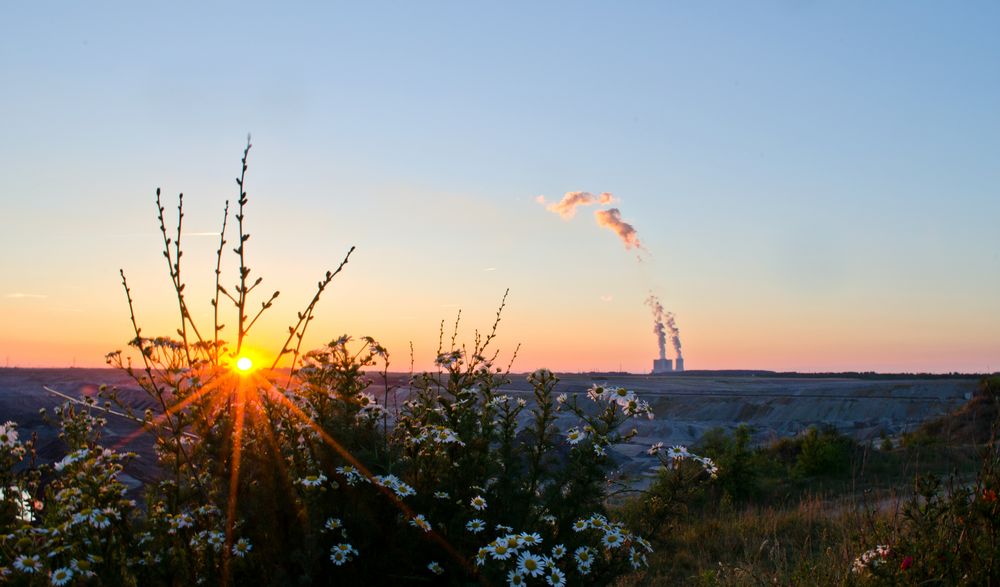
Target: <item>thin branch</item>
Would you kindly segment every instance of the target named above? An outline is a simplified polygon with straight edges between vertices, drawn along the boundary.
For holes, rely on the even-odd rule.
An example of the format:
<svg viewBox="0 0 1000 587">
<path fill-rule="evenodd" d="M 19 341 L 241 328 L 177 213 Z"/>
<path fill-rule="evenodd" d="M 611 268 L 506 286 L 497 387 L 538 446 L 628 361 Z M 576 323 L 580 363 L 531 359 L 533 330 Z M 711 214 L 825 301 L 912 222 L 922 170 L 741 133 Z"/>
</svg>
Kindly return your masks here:
<svg viewBox="0 0 1000 587">
<path fill-rule="evenodd" d="M 156 203 L 161 234 L 164 242 L 164 249 L 163 254 L 167 261 L 168 269 L 178 302 L 181 319 L 181 326 L 178 332 L 181 336 L 188 365 L 193 363 L 188 342 L 187 325 L 190 324 L 192 330 L 201 346 L 206 346 L 187 307 L 183 292 L 185 285 L 181 280 L 181 268 L 180 259 L 183 253 L 180 247 L 181 243 L 183 212 L 183 194 L 179 194 L 178 205 L 178 216 L 176 240 L 170 239 L 167 234 L 164 215 L 164 208 L 161 201 L 161 191 L 157 187 L 156 194 Z M 170 244 L 174 244 L 175 253 L 171 256 L 170 249 Z"/>
<path fill-rule="evenodd" d="M 142 347 L 141 329 L 138 325 L 134 309 L 134 305 L 123 269 L 119 269 L 122 280 L 122 284 L 125 291 L 129 308 L 131 321 L 140 353 L 143 359 L 145 370 L 149 383 L 152 387 L 155 395 L 161 406 L 172 433 L 177 440 L 176 444 L 179 452 L 190 467 L 195 470 L 194 464 L 190 459 L 180 439 L 182 433 L 177 422 L 170 417 L 170 412 L 163 397 L 164 392 L 156 383 L 149 358 Z M 178 493 L 180 486 L 180 460 L 178 459 L 175 469 Z M 196 482 L 203 491 L 203 488 L 197 474 L 193 475 Z"/>
<path fill-rule="evenodd" d="M 239 189 L 238 211 L 236 218 L 238 222 L 239 244 L 233 251 L 239 255 L 240 265 L 240 280 L 237 290 L 238 299 L 236 303 L 238 311 L 238 328 L 236 354 L 240 353 L 245 333 L 245 323 L 247 319 L 245 308 L 248 291 L 246 284 L 246 280 L 251 270 L 245 266 L 245 244 L 251 235 L 245 233 L 243 223 L 245 216 L 245 206 L 247 202 L 247 196 L 244 186 L 246 172 L 248 168 L 247 164 L 248 154 L 252 146 L 249 135 L 242 159 L 242 168 L 240 177 L 236 179 Z"/>
<path fill-rule="evenodd" d="M 219 320 L 219 299 L 220 293 L 225 293 L 220 284 L 222 255 L 226 243 L 225 234 L 228 219 L 229 201 L 225 200 L 224 216 L 220 233 L 220 243 L 217 252 L 217 259 L 215 271 L 215 293 L 212 302 L 214 317 L 214 336 L 213 357 L 215 366 L 219 366 L 219 333 L 222 329 L 224 325 L 220 325 Z"/>
<path fill-rule="evenodd" d="M 323 280 L 317 283 L 317 290 L 305 311 L 298 313 L 298 323 L 293 327 L 288 327 L 289 335 L 270 369 L 275 369 L 283 356 L 288 353 L 293 351 L 289 346 L 294 337 L 298 336 L 299 340 L 294 351 L 291 368 L 293 372 L 299 353 L 302 339 L 309 322 L 312 316 L 312 312 L 319 300 L 323 292 L 335 276 L 343 270 L 355 248 L 353 245 L 334 272 L 327 271 Z"/>
</svg>

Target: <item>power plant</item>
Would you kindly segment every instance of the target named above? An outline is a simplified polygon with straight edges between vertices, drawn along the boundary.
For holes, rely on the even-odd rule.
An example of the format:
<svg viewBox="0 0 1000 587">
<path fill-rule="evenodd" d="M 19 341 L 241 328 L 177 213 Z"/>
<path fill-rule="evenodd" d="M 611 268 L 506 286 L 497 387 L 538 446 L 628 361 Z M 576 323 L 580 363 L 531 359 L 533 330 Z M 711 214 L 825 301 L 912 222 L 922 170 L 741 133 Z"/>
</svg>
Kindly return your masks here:
<svg viewBox="0 0 1000 587">
<path fill-rule="evenodd" d="M 684 358 L 679 358 L 673 360 L 663 357 L 653 360 L 653 366 L 652 375 L 684 371 Z"/>
</svg>

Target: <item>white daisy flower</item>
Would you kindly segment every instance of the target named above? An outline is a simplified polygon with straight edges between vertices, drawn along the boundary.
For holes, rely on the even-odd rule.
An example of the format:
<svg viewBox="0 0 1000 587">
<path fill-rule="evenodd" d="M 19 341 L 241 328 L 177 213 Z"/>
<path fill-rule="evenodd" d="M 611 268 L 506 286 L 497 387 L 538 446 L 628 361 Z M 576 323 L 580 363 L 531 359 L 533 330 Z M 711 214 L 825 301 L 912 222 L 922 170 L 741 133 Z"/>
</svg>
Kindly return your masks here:
<svg viewBox="0 0 1000 587">
<path fill-rule="evenodd" d="M 349 561 L 348 555 L 343 552 L 335 550 L 330 553 L 330 559 L 335 565 L 340 566 Z"/>
<path fill-rule="evenodd" d="M 679 445 L 675 445 L 667 449 L 667 457 L 673 460 L 677 460 L 685 458 L 690 456 L 690 454 L 685 446 Z"/>
<path fill-rule="evenodd" d="M 542 559 L 536 555 L 525 550 L 517 559 L 517 570 L 525 575 L 533 577 L 541 575 L 543 571 Z"/>
<path fill-rule="evenodd" d="M 576 427 L 573 427 L 566 431 L 566 437 L 568 442 L 572 445 L 576 445 L 586 437 L 586 434 L 582 432 Z"/>
<path fill-rule="evenodd" d="M 110 524 L 110 518 L 104 511 L 98 510 L 94 510 L 89 517 L 89 522 L 92 527 L 100 529 L 107 528 Z"/>
<path fill-rule="evenodd" d="M 473 533 L 477 533 L 482 532 L 485 528 L 485 523 L 480 519 L 472 519 L 465 525 L 467 530 Z"/>
<path fill-rule="evenodd" d="M 593 556 L 590 548 L 586 546 L 582 546 L 577 548 L 574 554 L 574 557 L 578 564 L 578 565 L 582 565 L 589 566 L 593 563 Z"/>
<path fill-rule="evenodd" d="M 520 549 L 520 548 L 524 543 L 520 536 L 516 534 L 509 534 L 497 539 L 495 542 L 505 544 L 508 549 L 515 552 Z"/>
<path fill-rule="evenodd" d="M 342 525 L 342 521 L 338 518 L 328 518 L 323 527 L 327 530 L 334 530 L 340 528 Z"/>
<path fill-rule="evenodd" d="M 0 446 L 7 448 L 13 448 L 18 442 L 17 424 L 11 421 L 7 421 L 2 425 L 0 425 Z"/>
<path fill-rule="evenodd" d="M 511 556 L 512 552 L 505 542 L 503 543 L 498 543 L 488 547 L 490 553 L 495 560 L 508 560 Z"/>
<path fill-rule="evenodd" d="M 320 485 L 327 480 L 326 475 L 320 473 L 316 475 L 309 475 L 303 478 L 298 479 L 297 482 L 305 487 L 316 487 Z"/>
<path fill-rule="evenodd" d="M 33 555 L 29 556 L 25 555 L 20 555 L 14 559 L 13 564 L 14 568 L 27 574 L 38 572 L 42 569 L 42 564 L 38 555 Z"/>
<path fill-rule="evenodd" d="M 353 555 L 357 555 L 358 551 L 351 545 L 347 543 L 340 543 L 332 547 L 331 550 L 330 558 L 333 563 L 338 566 L 350 561 Z"/>
<path fill-rule="evenodd" d="M 428 533 L 431 529 L 431 525 L 430 522 L 428 522 L 423 514 L 418 514 L 408 521 L 411 525 Z"/>
<path fill-rule="evenodd" d="M 361 481 L 367 481 L 367 479 L 360 473 L 358 469 L 350 465 L 344 465 L 346 466 L 337 467 L 336 470 L 337 473 L 344 476 L 348 485 L 352 486 Z"/>
<path fill-rule="evenodd" d="M 622 387 L 617 387 L 610 390 L 610 397 L 621 406 L 624 407 L 631 401 L 635 400 L 635 393 Z"/>
<path fill-rule="evenodd" d="M 88 578 L 94 576 L 94 572 L 90 570 L 91 566 L 90 562 L 86 560 L 82 560 L 72 559 L 70 563 L 70 569 L 77 574 Z"/>
<path fill-rule="evenodd" d="M 566 547 L 562 544 L 558 544 L 552 547 L 551 554 L 552 558 L 557 560 L 561 558 L 565 555 L 567 551 Z"/>
<path fill-rule="evenodd" d="M 252 550 L 252 545 L 247 538 L 240 538 L 232 547 L 232 554 L 242 559 L 248 553 Z"/>
<path fill-rule="evenodd" d="M 394 475 L 385 475 L 383 476 L 374 476 L 372 479 L 377 485 L 388 488 L 394 492 L 399 497 L 407 497 L 416 493 L 414 489 Z"/>
<path fill-rule="evenodd" d="M 207 535 L 207 543 L 211 546 L 217 551 L 221 550 L 222 546 L 224 545 L 225 537 L 224 533 L 220 532 L 209 532 Z"/>
<path fill-rule="evenodd" d="M 630 548 L 629 553 L 629 560 L 631 564 L 634 569 L 639 569 L 647 564 L 645 554 L 639 551 L 634 548 Z"/>
<path fill-rule="evenodd" d="M 60 586 L 67 584 L 73 577 L 73 573 L 71 569 L 67 568 L 60 568 L 52 571 L 50 578 L 51 585 Z"/>
<path fill-rule="evenodd" d="M 523 574 L 522 574 L 517 570 L 513 570 L 508 573 L 508 585 L 516 587 L 526 585 L 526 581 Z"/>
<path fill-rule="evenodd" d="M 475 557 L 477 567 L 478 566 L 484 566 L 487 560 L 487 557 L 491 554 L 491 550 L 487 547 L 484 547 L 479 549 Z"/>
<path fill-rule="evenodd" d="M 480 511 L 486 509 L 487 505 L 486 500 L 481 496 L 477 495 L 470 500 L 470 504 L 475 510 Z"/>
<path fill-rule="evenodd" d="M 602 544 L 607 548 L 611 549 L 620 547 L 624 543 L 624 538 L 619 530 L 616 529 L 611 531 L 605 532 L 605 533 L 602 539 Z"/>
<path fill-rule="evenodd" d="M 450 497 L 448 492 L 438 491 L 433 494 L 434 497 L 438 499 L 447 499 Z"/>
<path fill-rule="evenodd" d="M 541 543 L 543 540 L 538 533 L 521 533 L 519 536 L 521 544 L 528 546 L 533 546 Z"/>
<path fill-rule="evenodd" d="M 646 452 L 650 455 L 656 455 L 662 450 L 664 446 L 663 442 L 657 442 L 650 447 Z"/>
<path fill-rule="evenodd" d="M 591 528 L 600 529 L 606 527 L 608 524 L 607 518 L 602 515 L 598 514 L 593 514 L 588 521 Z"/>
<path fill-rule="evenodd" d="M 574 531 L 579 532 L 586 530 L 590 527 L 590 523 L 586 520 L 580 519 L 575 521 L 572 527 Z"/>
<path fill-rule="evenodd" d="M 86 457 L 89 452 L 89 449 L 81 449 L 68 454 L 62 459 L 54 464 L 54 468 L 57 472 L 61 472 L 66 467 Z"/>
<path fill-rule="evenodd" d="M 551 566 L 547 571 L 546 576 L 546 580 L 549 585 L 553 587 L 563 587 L 566 582 L 565 575 L 557 566 Z"/>
</svg>

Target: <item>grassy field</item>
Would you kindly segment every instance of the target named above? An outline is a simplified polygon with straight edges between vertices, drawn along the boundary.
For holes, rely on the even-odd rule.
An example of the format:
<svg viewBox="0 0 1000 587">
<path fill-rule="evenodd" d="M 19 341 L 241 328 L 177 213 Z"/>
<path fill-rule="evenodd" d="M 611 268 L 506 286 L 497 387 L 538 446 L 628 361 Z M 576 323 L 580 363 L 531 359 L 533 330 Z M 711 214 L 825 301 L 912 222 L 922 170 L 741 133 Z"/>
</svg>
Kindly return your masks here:
<svg viewBox="0 0 1000 587">
<path fill-rule="evenodd" d="M 738 434 L 710 433 L 700 448 L 719 462 L 721 473 L 715 485 L 700 493 L 681 495 L 671 492 L 669 480 L 663 480 L 652 489 L 665 505 L 660 516 L 650 516 L 649 497 L 621 506 L 621 515 L 654 536 L 657 551 L 651 556 L 649 571 L 627 577 L 621 585 L 792 585 L 911 584 L 898 576 L 879 584 L 880 577 L 850 571 L 863 545 L 890 538 L 906 542 L 908 535 L 920 530 L 919 515 L 929 515 L 928 499 L 917 496 L 928 489 L 916 480 L 941 479 L 934 495 L 966 495 L 961 501 L 996 500 L 989 481 L 977 476 L 996 454 L 988 450 L 996 428 L 998 379 L 983 384 L 974 399 L 952 413 L 926 422 L 908 435 L 864 446 L 831 431 L 818 431 L 815 435 L 783 440 L 757 448 L 739 445 Z M 949 518 L 949 510 L 943 509 L 929 528 L 941 532 L 952 522 L 957 529 L 968 523 L 965 517 Z M 992 561 L 996 554 L 996 530 L 986 532 L 992 552 L 981 556 Z M 964 527 L 954 538 L 960 544 L 965 537 Z M 949 579 L 931 584 L 953 584 Z"/>
</svg>

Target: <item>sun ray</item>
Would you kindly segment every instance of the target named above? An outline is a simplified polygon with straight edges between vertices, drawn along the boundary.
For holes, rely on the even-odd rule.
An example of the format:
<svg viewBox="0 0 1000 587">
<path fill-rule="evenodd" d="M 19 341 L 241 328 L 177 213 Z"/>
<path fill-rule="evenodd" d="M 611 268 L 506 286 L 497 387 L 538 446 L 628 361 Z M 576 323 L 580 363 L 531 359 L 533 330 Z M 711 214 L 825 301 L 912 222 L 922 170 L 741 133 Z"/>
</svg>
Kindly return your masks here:
<svg viewBox="0 0 1000 587">
<path fill-rule="evenodd" d="M 291 414 L 314 430 L 325 443 L 358 470 L 371 482 L 374 476 L 360 461 L 298 407 L 285 396 L 271 389 L 266 389 L 280 402 L 288 408 Z M 467 559 L 439 533 L 433 529 L 422 534 L 437 543 L 457 562 L 473 575 L 477 573 L 475 566 Z M 415 516 L 415 512 L 390 489 L 376 483 L 372 482 L 372 486 L 385 495 L 409 520 Z"/>
<path fill-rule="evenodd" d="M 227 508 L 224 547 L 222 554 L 223 568 L 222 584 L 224 587 L 228 584 L 230 559 L 235 523 L 239 479 L 241 467 L 243 430 L 246 405 L 246 392 L 243 381 L 240 381 L 235 390 L 236 397 L 235 406 L 235 419 L 232 434 L 232 446 L 229 491 L 227 502 Z"/>
<path fill-rule="evenodd" d="M 179 402 L 169 406 L 166 411 L 156 415 L 153 419 L 137 428 L 131 433 L 127 435 L 115 445 L 116 449 L 123 447 L 145 433 L 153 431 L 156 428 L 162 426 L 169 417 L 184 409 L 189 405 L 206 395 L 221 385 L 221 378 L 215 379 L 193 391 L 190 395 Z"/>
</svg>

